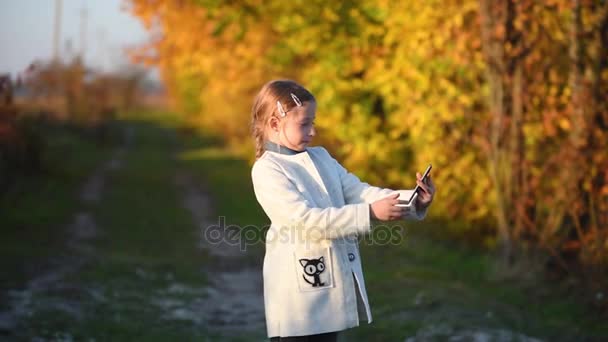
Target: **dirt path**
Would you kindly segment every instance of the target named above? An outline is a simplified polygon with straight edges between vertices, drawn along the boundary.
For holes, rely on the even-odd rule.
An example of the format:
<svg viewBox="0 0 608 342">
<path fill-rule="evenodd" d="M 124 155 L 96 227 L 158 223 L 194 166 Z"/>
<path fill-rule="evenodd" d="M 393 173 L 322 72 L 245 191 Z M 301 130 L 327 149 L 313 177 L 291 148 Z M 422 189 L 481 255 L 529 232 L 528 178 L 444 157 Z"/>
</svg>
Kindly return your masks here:
<svg viewBox="0 0 608 342">
<path fill-rule="evenodd" d="M 22 289 L 8 290 L 9 310 L 0 313 L 0 331 L 6 332 L 13 337 L 29 338 L 28 318 L 32 316 L 37 312 L 58 312 L 67 315 L 77 321 L 82 319 L 84 314 L 82 298 L 87 297 L 97 298 L 101 296 L 98 289 L 92 288 L 83 288 L 79 285 L 66 279 L 77 273 L 95 256 L 95 251 L 91 241 L 102 233 L 95 221 L 90 209 L 99 203 L 103 195 L 107 174 L 122 167 L 125 153 L 130 141 L 131 131 L 125 130 L 125 144 L 115 150 L 111 158 L 95 170 L 84 183 L 80 191 L 80 200 L 89 209 L 76 212 L 72 217 L 71 222 L 66 228 L 66 249 L 59 255 L 50 260 L 45 271 L 29 280 Z M 57 332 L 55 336 L 59 339 L 70 338 L 68 333 Z"/>
<path fill-rule="evenodd" d="M 151 319 L 158 318 L 170 324 L 177 322 L 187 323 L 193 333 L 212 336 L 212 340 L 237 339 L 256 340 L 265 338 L 265 330 L 261 270 L 259 255 L 253 256 L 228 243 L 211 244 L 204 237 L 203 230 L 218 219 L 212 217 L 212 203 L 203 186 L 186 170 L 178 170 L 174 178 L 175 187 L 182 200 L 181 204 L 189 212 L 197 230 L 192 232 L 197 238 L 191 242 L 207 252 L 197 272 L 204 272 L 208 283 L 185 283 L 169 274 L 160 274 L 155 270 L 143 267 L 134 269 L 135 278 L 113 279 L 102 282 L 81 281 L 79 276 L 91 266 L 100 262 L 104 252 L 95 248 L 96 240 L 108 234 L 98 223 L 94 214 L 104 203 L 104 193 L 109 193 L 108 175 L 124 168 L 135 131 L 126 128 L 123 146 L 115 150 L 110 159 L 98 167 L 82 185 L 79 196 L 83 209 L 74 213 L 69 224 L 65 227 L 66 237 L 65 249 L 51 259 L 41 272 L 30 279 L 22 288 L 9 290 L 7 310 L 0 313 L 0 336 L 10 339 L 61 340 L 72 340 L 82 334 L 96 336 L 100 331 L 89 331 L 81 329 L 95 319 L 97 308 L 103 307 L 115 316 L 108 319 L 118 325 L 127 323 L 120 317 L 123 310 L 119 298 L 134 298 L 135 302 L 129 305 L 135 310 L 151 312 Z M 128 285 L 124 286 L 123 279 L 143 285 L 166 278 L 166 286 L 148 288 L 149 293 L 137 293 Z M 53 323 L 39 325 L 36 321 L 41 313 L 61 316 L 61 322 L 71 322 L 66 325 Z"/>
<path fill-rule="evenodd" d="M 192 304 L 178 312 L 173 312 L 173 316 L 179 316 L 187 313 L 196 317 L 209 331 L 229 336 L 253 333 L 264 337 L 265 330 L 261 266 L 251 261 L 257 257 L 240 250 L 238 245 L 228 244 L 222 235 L 220 243 L 212 243 L 205 239 L 204 229 L 217 222 L 217 218 L 212 217 L 212 204 L 209 197 L 201 184 L 197 183 L 189 172 L 181 170 L 176 174 L 175 182 L 183 195 L 183 204 L 191 213 L 196 225 L 200 231 L 200 238 L 199 247 L 208 252 L 210 259 L 206 271 L 210 284 L 206 291 L 206 296 L 200 301 Z M 226 234 L 226 230 L 217 230 L 221 234 Z"/>
</svg>

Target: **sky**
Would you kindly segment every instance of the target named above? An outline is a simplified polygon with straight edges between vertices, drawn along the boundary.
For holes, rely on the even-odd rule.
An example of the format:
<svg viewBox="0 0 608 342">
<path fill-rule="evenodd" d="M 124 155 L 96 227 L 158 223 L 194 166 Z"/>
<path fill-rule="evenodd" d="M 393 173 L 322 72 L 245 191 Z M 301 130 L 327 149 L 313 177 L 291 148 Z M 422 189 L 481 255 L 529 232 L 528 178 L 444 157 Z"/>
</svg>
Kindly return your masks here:
<svg viewBox="0 0 608 342">
<path fill-rule="evenodd" d="M 124 50 L 128 47 L 140 45 L 148 40 L 148 34 L 138 19 L 122 9 L 127 0 L 62 0 L 61 41 L 60 45 L 62 58 L 67 59 L 81 51 L 81 12 L 86 8 L 86 38 L 84 59 L 87 65 L 103 71 L 112 71 L 129 62 Z M 0 74 L 8 72 L 14 75 L 22 71 L 34 60 L 49 60 L 53 54 L 53 36 L 56 0 L 0 0 Z"/>
</svg>

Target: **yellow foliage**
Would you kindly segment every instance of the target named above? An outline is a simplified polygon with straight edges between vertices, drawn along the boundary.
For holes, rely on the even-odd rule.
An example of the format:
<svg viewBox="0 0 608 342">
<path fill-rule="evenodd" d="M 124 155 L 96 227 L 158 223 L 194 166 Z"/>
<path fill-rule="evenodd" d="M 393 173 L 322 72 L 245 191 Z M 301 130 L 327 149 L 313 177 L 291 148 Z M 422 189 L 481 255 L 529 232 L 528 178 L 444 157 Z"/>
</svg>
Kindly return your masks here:
<svg viewBox="0 0 608 342">
<path fill-rule="evenodd" d="M 564 130 L 569 131 L 571 127 L 570 121 L 569 120 L 565 118 L 561 118 L 558 122 L 560 127 Z"/>
<path fill-rule="evenodd" d="M 284 77 L 296 79 L 314 93 L 318 103 L 317 126 L 319 130 L 318 142 L 328 147 L 345 165 L 367 181 L 393 187 L 413 187 L 415 171 L 421 171 L 431 162 L 434 166 L 433 177 L 439 189 L 432 213 L 450 219 L 491 225 L 497 217 L 499 202 L 508 210 L 507 222 L 516 222 L 516 192 L 521 190 L 526 198 L 524 212 L 531 223 L 528 229 L 542 231 L 565 215 L 552 215 L 549 209 L 558 207 L 558 197 L 550 194 L 564 192 L 556 163 L 561 159 L 573 158 L 568 133 L 577 131 L 572 114 L 571 60 L 569 52 L 571 5 L 565 0 L 552 0 L 552 7 L 533 2 L 515 6 L 511 26 L 501 17 L 493 23 L 490 40 L 481 33 L 480 4 L 486 2 L 498 8 L 496 16 L 504 12 L 500 2 L 468 0 L 401 1 L 373 0 L 351 2 L 238 0 L 229 2 L 181 0 L 130 0 L 131 11 L 158 34 L 151 44 L 157 56 L 156 62 L 173 97 L 207 129 L 224 135 L 227 141 L 242 150 L 252 146 L 249 136 L 249 110 L 255 92 L 270 79 Z M 605 93 L 608 71 L 593 69 L 601 63 L 587 63 L 581 76 L 585 87 L 599 86 Z M 608 134 L 600 131 L 592 140 L 591 158 L 581 162 L 587 169 L 591 160 L 605 166 Z M 585 35 L 583 63 L 599 58 L 600 42 L 592 40 L 598 35 Z M 600 16 L 587 9 L 583 13 L 583 26 L 589 31 L 598 29 Z M 521 96 L 515 93 L 515 65 L 522 69 Z M 515 100 L 520 101 L 521 119 L 515 126 Z M 583 113 L 599 113 L 606 110 L 605 100 L 596 107 Z M 495 96 L 503 96 L 500 108 L 490 106 Z M 597 190 L 604 195 L 608 191 L 605 186 Z M 585 101 L 584 107 L 599 102 Z M 584 96 L 594 94 L 586 88 Z M 582 122 L 595 122 L 589 117 Z"/>
</svg>

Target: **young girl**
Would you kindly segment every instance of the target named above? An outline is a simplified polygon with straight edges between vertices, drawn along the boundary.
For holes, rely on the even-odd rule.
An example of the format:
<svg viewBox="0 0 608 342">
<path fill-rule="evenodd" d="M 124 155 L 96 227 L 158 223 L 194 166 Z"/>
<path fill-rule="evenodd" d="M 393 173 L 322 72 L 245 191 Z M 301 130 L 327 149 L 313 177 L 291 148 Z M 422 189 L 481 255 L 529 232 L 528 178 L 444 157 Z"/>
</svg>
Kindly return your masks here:
<svg viewBox="0 0 608 342">
<path fill-rule="evenodd" d="M 423 219 L 435 193 L 433 181 L 422 182 L 419 172 L 417 183 L 422 189 L 417 198 L 414 211 L 397 205 L 399 193 L 393 190 L 374 187 L 362 182 L 354 175 L 346 170 L 322 147 L 307 147 L 315 135 L 314 121 L 316 113 L 316 101 L 312 94 L 300 85 L 290 80 L 276 80 L 266 84 L 256 97 L 252 111 L 252 131 L 256 144 L 256 161 L 252 169 L 252 178 L 256 198 L 272 222 L 266 236 L 266 251 L 263 269 L 265 309 L 268 336 L 273 341 L 337 341 L 337 332 L 359 325 L 360 320 L 372 321 L 363 275 L 358 246 L 357 235 L 370 233 L 370 219 L 386 221 L 406 218 Z"/>
</svg>

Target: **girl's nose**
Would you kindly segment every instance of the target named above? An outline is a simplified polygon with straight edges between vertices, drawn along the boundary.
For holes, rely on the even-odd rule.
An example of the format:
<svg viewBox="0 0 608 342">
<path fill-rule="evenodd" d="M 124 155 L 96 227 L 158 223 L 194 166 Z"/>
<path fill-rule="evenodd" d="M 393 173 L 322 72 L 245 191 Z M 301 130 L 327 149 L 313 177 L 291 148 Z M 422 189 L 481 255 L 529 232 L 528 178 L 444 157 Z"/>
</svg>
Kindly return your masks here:
<svg viewBox="0 0 608 342">
<path fill-rule="evenodd" d="M 309 135 L 314 137 L 316 134 L 316 130 L 314 126 L 313 125 L 310 131 L 310 134 Z"/>
</svg>

